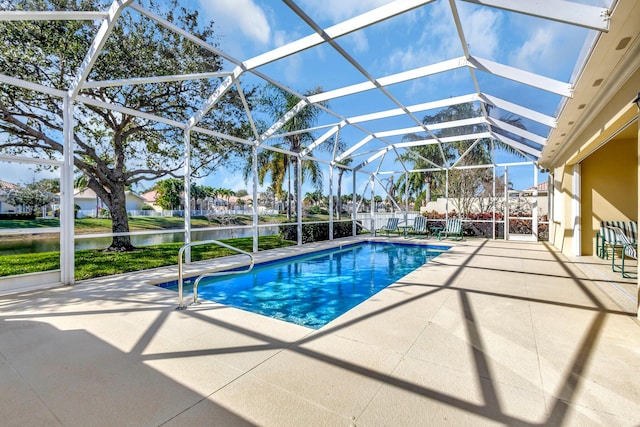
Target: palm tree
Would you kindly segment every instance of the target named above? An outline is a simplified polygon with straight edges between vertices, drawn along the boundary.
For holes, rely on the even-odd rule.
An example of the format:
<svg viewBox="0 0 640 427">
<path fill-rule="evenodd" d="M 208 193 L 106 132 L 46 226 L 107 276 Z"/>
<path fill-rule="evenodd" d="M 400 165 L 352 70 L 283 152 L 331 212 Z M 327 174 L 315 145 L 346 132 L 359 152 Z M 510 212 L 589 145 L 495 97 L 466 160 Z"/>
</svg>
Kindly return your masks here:
<svg viewBox="0 0 640 427">
<path fill-rule="evenodd" d="M 336 205 L 337 219 L 339 220 L 341 219 L 342 205 L 342 199 L 341 195 L 342 191 L 342 179 L 344 174 L 350 170 L 343 168 L 339 167 L 338 170 L 337 194 L 337 201 Z M 347 166 L 351 164 L 353 160 L 351 157 L 348 157 L 337 163 L 342 165 Z"/>
<path fill-rule="evenodd" d="M 191 187 L 191 197 L 193 198 L 194 202 L 194 209 L 197 210 L 199 206 L 198 203 L 199 200 L 202 201 L 206 198 L 208 194 L 207 190 L 205 186 L 198 185 L 196 184 L 192 184 Z M 202 210 L 202 203 L 200 205 L 200 209 L 198 210 Z"/>
<path fill-rule="evenodd" d="M 491 164 L 491 139 L 481 140 L 463 159 L 459 158 L 471 146 L 471 142 L 461 141 L 439 145 L 435 144 L 411 147 L 397 159 L 411 165 L 412 169 L 422 169 L 433 168 L 435 163 L 446 167 L 456 158 L 460 159 L 460 164 Z M 398 184 L 398 191 L 401 195 L 421 192 L 424 188 L 426 201 L 431 201 L 431 190 L 441 185 L 440 173 L 428 172 L 411 173 L 408 179 L 401 175 Z M 425 116 L 422 122 L 426 125 L 476 117 L 480 114 L 471 103 L 449 106 L 432 116 Z M 433 133 L 438 137 L 445 137 L 458 136 L 485 131 L 485 125 L 469 125 L 443 129 Z M 524 128 L 521 119 L 510 116 L 500 119 L 517 127 Z M 495 145 L 513 154 L 522 155 L 519 151 L 508 145 L 497 141 Z M 416 140 L 424 138 L 414 134 L 408 134 L 403 139 L 409 141 Z M 486 105 L 487 112 L 491 111 L 491 105 Z M 458 179 L 459 183 L 466 183 L 465 179 Z M 506 135 L 516 139 L 513 135 Z"/>
<path fill-rule="evenodd" d="M 262 163 L 259 158 L 259 176 L 261 165 L 264 169 L 264 174 L 270 172 L 276 191 L 281 188 L 284 177 L 293 162 L 294 200 L 299 201 L 298 186 L 299 188 L 298 177 L 300 175 L 303 181 L 308 178 L 316 187 L 321 183 L 322 175 L 321 171 L 316 163 L 310 160 L 302 160 L 302 171 L 298 171 L 299 166 L 296 155 L 287 156 L 275 151 L 266 150 L 261 153 L 263 156 Z M 261 104 L 269 115 L 275 120 L 279 120 L 289 111 L 295 107 L 300 101 L 298 97 L 273 85 L 268 85 L 261 100 Z M 283 125 L 281 130 L 286 133 L 298 131 L 313 127 L 321 111 L 317 105 L 308 105 L 300 111 Z M 310 143 L 315 139 L 311 132 L 302 132 L 287 135 L 282 138 L 284 144 L 290 152 L 298 154 Z M 308 96 L 319 93 L 323 90 L 318 87 L 308 91 L 303 95 Z M 288 203 L 288 218 L 291 219 L 291 208 Z M 329 142 L 324 146 L 330 146 Z M 291 184 L 289 181 L 289 193 Z M 291 172 L 288 177 L 291 179 Z"/>
<path fill-rule="evenodd" d="M 232 208 L 231 207 L 230 201 L 230 197 L 235 196 L 235 191 L 234 191 L 230 189 L 224 189 L 223 192 L 223 196 L 226 197 L 227 205 L 228 209 Z"/>
<path fill-rule="evenodd" d="M 423 171 L 421 172 L 413 172 L 407 176 L 403 174 L 399 178 L 396 187 L 398 193 L 402 198 L 409 197 L 413 194 L 417 196 L 425 190 L 425 199 L 427 202 L 431 200 L 432 190 L 441 183 L 441 173 L 432 171 Z M 442 164 L 442 154 L 439 149 L 438 145 L 433 144 L 413 147 L 398 156 L 397 160 L 410 165 L 410 169 L 433 169 L 435 164 Z M 407 141 L 423 139 L 414 134 L 404 136 L 403 140 Z M 445 152 L 446 160 L 450 160 L 453 157 L 451 153 Z"/>
<path fill-rule="evenodd" d="M 289 156 L 281 152 L 264 149 L 258 155 L 258 181 L 260 185 L 264 185 L 265 178 L 269 176 L 271 177 L 273 193 L 278 200 L 284 200 L 283 184 L 287 173 L 289 162 Z M 249 162 L 244 165 L 243 176 L 246 182 L 252 171 L 252 164 Z M 273 145 L 278 148 L 283 148 L 281 143 Z M 290 213 L 288 213 L 290 220 Z"/>
<path fill-rule="evenodd" d="M 311 204 L 313 206 L 317 206 L 323 201 L 324 197 L 321 191 L 314 191 L 312 192 L 307 192 L 305 195 L 304 201 L 307 203 Z"/>
</svg>

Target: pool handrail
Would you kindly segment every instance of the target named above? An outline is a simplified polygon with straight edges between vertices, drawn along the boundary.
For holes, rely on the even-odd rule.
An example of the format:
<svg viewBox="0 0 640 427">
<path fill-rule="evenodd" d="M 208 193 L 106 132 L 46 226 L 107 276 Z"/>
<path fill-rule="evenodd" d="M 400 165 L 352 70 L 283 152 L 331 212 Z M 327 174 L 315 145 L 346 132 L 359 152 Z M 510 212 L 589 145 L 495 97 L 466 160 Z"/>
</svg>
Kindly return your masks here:
<svg viewBox="0 0 640 427">
<path fill-rule="evenodd" d="M 249 257 L 250 261 L 248 269 L 238 271 L 210 272 L 206 272 L 198 276 L 195 281 L 193 290 L 194 294 L 194 300 L 192 305 L 198 304 L 197 291 L 197 287 L 202 278 L 222 275 L 247 273 L 253 269 L 255 262 L 252 254 L 217 240 L 207 240 L 185 243 L 180 249 L 178 253 L 178 283 L 179 305 L 175 310 L 183 310 L 187 308 L 183 303 L 183 254 L 187 248 L 194 246 L 209 244 L 215 244 L 219 246 L 227 248 Z"/>
</svg>

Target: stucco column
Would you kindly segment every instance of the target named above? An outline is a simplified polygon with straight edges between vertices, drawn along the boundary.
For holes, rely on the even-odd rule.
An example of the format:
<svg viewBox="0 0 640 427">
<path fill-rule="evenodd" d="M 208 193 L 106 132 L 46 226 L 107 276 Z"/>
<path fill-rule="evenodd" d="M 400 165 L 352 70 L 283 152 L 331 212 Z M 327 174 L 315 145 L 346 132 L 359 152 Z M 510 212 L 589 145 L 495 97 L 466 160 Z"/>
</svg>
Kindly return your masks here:
<svg viewBox="0 0 640 427">
<path fill-rule="evenodd" d="M 638 275 L 637 284 L 636 300 L 637 302 L 637 318 L 640 319 L 640 275 Z M 640 154 L 640 112 L 637 121 L 636 119 L 636 124 L 638 128 L 637 149 L 638 154 Z M 638 178 L 640 183 L 640 157 L 638 160 Z M 640 213 L 640 197 L 637 198 L 639 204 L 638 209 L 638 213 Z M 636 214 L 636 219 L 640 218 L 640 216 Z M 638 97 L 640 101 L 640 94 L 639 92 Z M 636 189 L 638 190 L 640 196 L 640 190 Z M 639 105 L 639 111 L 640 109 L 640 103 Z M 640 102 L 639 100 L 635 102 Z"/>
<path fill-rule="evenodd" d="M 581 166 L 580 162 L 573 165 L 572 186 L 572 203 L 571 208 L 573 224 L 572 225 L 572 255 L 577 257 L 582 256 L 581 237 L 582 228 L 581 223 L 581 193 L 582 179 Z"/>
</svg>

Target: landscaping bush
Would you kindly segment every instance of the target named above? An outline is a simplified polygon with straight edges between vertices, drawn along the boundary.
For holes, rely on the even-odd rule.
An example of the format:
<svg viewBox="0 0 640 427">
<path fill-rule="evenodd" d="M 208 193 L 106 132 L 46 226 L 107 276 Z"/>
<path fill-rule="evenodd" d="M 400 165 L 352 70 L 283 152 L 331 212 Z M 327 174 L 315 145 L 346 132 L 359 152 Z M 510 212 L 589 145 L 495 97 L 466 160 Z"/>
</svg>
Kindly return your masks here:
<svg viewBox="0 0 640 427">
<path fill-rule="evenodd" d="M 1 213 L 0 216 L 0 220 L 35 220 L 35 214 L 25 213 Z"/>
<path fill-rule="evenodd" d="M 319 223 L 317 224 L 302 224 L 302 243 L 307 243 L 312 242 L 329 240 L 329 223 Z M 338 238 L 350 236 L 352 235 L 352 222 L 338 222 L 333 224 L 333 230 L 334 238 Z M 280 237 L 285 240 L 297 241 L 297 225 L 283 225 L 279 227 Z M 357 222 L 356 227 L 357 235 L 361 232 L 362 228 L 361 224 Z"/>
</svg>

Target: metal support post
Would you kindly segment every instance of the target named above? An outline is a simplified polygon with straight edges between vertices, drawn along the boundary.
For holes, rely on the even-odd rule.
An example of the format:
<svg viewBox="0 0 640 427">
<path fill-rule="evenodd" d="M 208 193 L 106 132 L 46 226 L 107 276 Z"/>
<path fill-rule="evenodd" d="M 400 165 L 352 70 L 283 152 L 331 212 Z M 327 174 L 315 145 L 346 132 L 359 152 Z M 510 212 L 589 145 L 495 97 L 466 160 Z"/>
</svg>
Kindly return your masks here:
<svg viewBox="0 0 640 427">
<path fill-rule="evenodd" d="M 508 166 L 505 166 L 504 173 L 504 232 L 504 240 L 509 240 L 509 193 Z"/>
<path fill-rule="evenodd" d="M 356 205 L 357 207 L 356 200 L 356 172 L 352 170 L 352 235 L 355 236 L 357 235 L 357 212 Z"/>
<path fill-rule="evenodd" d="M 253 184 L 253 219 L 252 223 L 253 227 L 253 252 L 257 254 L 259 247 L 259 229 L 258 224 L 259 222 L 258 213 L 258 149 L 255 145 L 252 148 L 252 162 Z"/>
<path fill-rule="evenodd" d="M 297 233 L 297 244 L 302 246 L 302 205 L 301 201 L 302 197 L 302 187 L 301 183 L 302 161 L 299 155 L 296 158 L 297 166 L 296 183 L 297 201 L 296 199 Z"/>
<path fill-rule="evenodd" d="M 333 240 L 334 233 L 333 230 L 334 225 L 333 220 L 334 216 L 333 189 L 333 177 L 334 167 L 332 163 L 329 166 L 329 241 Z"/>
<path fill-rule="evenodd" d="M 190 179 L 191 175 L 190 154 L 191 149 L 190 138 L 190 130 L 188 127 L 184 132 L 184 143 L 185 147 L 184 166 L 184 217 L 185 231 L 184 240 L 186 246 L 191 242 L 191 207 L 190 200 L 191 202 Z M 191 247 L 187 246 L 185 253 L 185 263 L 191 263 Z"/>
<path fill-rule="evenodd" d="M 74 150 L 73 137 L 74 133 L 73 104 L 69 95 L 63 97 L 63 140 L 64 144 L 63 153 L 63 164 L 61 172 L 61 181 L 60 188 L 61 192 L 60 209 L 60 224 L 61 228 L 60 239 L 60 254 L 61 282 L 66 285 L 73 285 L 75 273 L 74 244 L 74 191 L 73 184 L 74 162 Z"/>
</svg>

